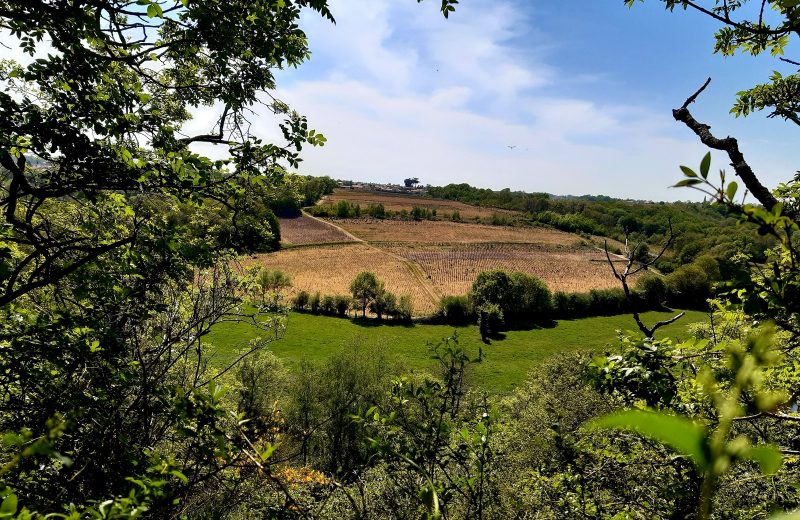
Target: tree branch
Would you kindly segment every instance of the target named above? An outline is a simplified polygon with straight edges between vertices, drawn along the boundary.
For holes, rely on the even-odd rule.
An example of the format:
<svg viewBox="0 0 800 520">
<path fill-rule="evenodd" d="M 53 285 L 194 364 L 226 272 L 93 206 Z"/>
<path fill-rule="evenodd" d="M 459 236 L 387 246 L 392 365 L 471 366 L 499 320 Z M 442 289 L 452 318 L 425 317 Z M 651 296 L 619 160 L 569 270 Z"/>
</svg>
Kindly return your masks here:
<svg viewBox="0 0 800 520">
<path fill-rule="evenodd" d="M 729 137 L 721 139 L 714 136 L 710 131 L 710 126 L 699 122 L 693 117 L 688 108 L 705 89 L 711 81 L 710 77 L 700 89 L 687 99 L 681 107 L 673 110 L 673 117 L 678 121 L 683 123 L 699 137 L 702 143 L 710 148 L 726 152 L 736 173 L 744 183 L 747 188 L 753 195 L 766 209 L 771 211 L 778 202 L 772 194 L 758 179 L 739 149 L 738 142 L 735 138 Z"/>
</svg>

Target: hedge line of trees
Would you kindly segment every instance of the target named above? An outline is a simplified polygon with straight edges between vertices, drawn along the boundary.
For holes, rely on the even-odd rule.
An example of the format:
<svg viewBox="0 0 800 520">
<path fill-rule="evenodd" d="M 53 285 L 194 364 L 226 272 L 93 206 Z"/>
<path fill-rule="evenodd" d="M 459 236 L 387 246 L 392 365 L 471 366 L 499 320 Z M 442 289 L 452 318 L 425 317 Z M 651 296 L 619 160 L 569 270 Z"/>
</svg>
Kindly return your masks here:
<svg viewBox="0 0 800 520">
<path fill-rule="evenodd" d="M 311 293 L 302 290 L 292 299 L 292 308 L 297 311 L 310 313 L 346 317 L 351 309 L 356 315 L 360 311 L 365 318 L 368 311 L 373 314 L 379 321 L 387 317 L 397 321 L 410 322 L 413 314 L 413 304 L 410 295 L 403 295 L 399 297 L 385 289 L 384 283 L 372 272 L 361 272 L 353 280 L 350 287 L 351 295 L 323 295 L 319 292 Z"/>
<path fill-rule="evenodd" d="M 479 273 L 468 295 L 442 297 L 435 318 L 454 325 L 478 322 L 483 330 L 492 331 L 543 322 L 555 319 L 571 319 L 622 314 L 636 310 L 662 310 L 668 307 L 700 309 L 707 308 L 706 300 L 713 295 L 713 284 L 720 280 L 720 268 L 713 258 L 704 256 L 697 262 L 684 266 L 665 276 L 646 274 L 638 278 L 629 300 L 621 288 L 596 289 L 583 293 L 551 292 L 543 282 L 537 278 L 523 273 L 492 270 Z"/>
<path fill-rule="evenodd" d="M 775 241 L 759 234 L 757 227 L 752 225 L 738 226 L 738 220 L 725 206 L 702 203 L 677 202 L 671 203 L 621 200 L 603 196 L 589 196 L 556 198 L 544 193 L 528 193 L 520 191 L 480 189 L 463 183 L 428 188 L 428 196 L 457 201 L 478 206 L 515 210 L 527 214 L 519 223 L 542 223 L 564 231 L 604 236 L 622 240 L 628 235 L 633 238 L 642 238 L 650 244 L 662 244 L 667 239 L 671 222 L 674 233 L 671 249 L 659 261 L 656 266 L 661 272 L 670 272 L 693 261 L 702 254 L 710 254 L 721 259 L 731 258 L 737 253 L 746 253 L 758 261 L 764 261 L 766 251 Z"/>
<path fill-rule="evenodd" d="M 336 205 L 328 204 L 317 206 L 312 206 L 306 209 L 309 214 L 320 217 L 353 218 L 364 216 L 381 219 L 422 220 L 436 220 L 438 216 L 437 210 L 418 206 L 413 206 L 411 210 L 402 209 L 397 211 L 387 210 L 383 204 L 369 204 L 366 208 L 362 208 L 360 204 L 346 201 L 339 201 Z M 455 220 L 462 220 L 456 211 L 455 217 L 451 216 Z"/>
</svg>

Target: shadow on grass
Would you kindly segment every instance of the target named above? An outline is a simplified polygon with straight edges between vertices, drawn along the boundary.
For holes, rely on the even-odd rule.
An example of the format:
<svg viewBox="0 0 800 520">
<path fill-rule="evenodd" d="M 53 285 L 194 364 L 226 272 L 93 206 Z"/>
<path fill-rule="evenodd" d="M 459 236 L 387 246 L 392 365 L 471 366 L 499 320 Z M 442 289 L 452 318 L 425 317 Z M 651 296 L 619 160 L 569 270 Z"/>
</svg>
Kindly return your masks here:
<svg viewBox="0 0 800 520">
<path fill-rule="evenodd" d="M 377 320 L 376 318 L 364 317 L 357 317 L 353 318 L 350 318 L 351 323 L 364 328 L 373 328 L 383 326 L 397 327 L 409 329 L 415 327 L 414 322 L 387 320 Z"/>
<path fill-rule="evenodd" d="M 509 331 L 526 331 L 546 329 L 551 329 L 557 327 L 557 321 L 550 319 L 546 319 L 542 320 L 521 322 L 505 325 L 504 330 Z"/>
</svg>

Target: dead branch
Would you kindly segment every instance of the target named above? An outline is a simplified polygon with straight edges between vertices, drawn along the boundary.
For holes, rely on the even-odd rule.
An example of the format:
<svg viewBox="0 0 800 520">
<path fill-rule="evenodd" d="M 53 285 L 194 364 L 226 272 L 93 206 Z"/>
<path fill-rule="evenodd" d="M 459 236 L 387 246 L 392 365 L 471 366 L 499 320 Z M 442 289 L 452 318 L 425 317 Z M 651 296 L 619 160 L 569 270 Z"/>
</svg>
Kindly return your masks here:
<svg viewBox="0 0 800 520">
<path fill-rule="evenodd" d="M 699 122 L 693 117 L 688 108 L 705 89 L 709 84 L 712 78 L 708 78 L 701 88 L 689 97 L 680 108 L 673 110 L 673 117 L 678 121 L 683 123 L 699 137 L 702 143 L 710 148 L 726 152 L 737 176 L 741 178 L 746 187 L 765 208 L 770 211 L 779 202 L 766 187 L 760 182 L 740 151 L 737 140 L 731 136 L 721 139 L 716 137 L 710 131 L 711 126 Z"/>
<path fill-rule="evenodd" d="M 644 324 L 633 300 L 631 290 L 628 283 L 628 277 L 647 269 L 658 261 L 666 251 L 674 239 L 673 229 L 670 219 L 668 237 L 657 255 L 647 260 L 639 261 L 637 266 L 636 254 L 643 242 L 638 239 L 632 250 L 628 246 L 628 238 L 626 233 L 625 266 L 623 270 L 619 271 L 612 260 L 608 247 L 607 239 L 603 242 L 607 262 L 611 268 L 613 275 L 622 285 L 625 296 L 632 311 L 633 317 L 640 331 L 648 338 L 653 338 L 656 331 L 660 328 L 670 324 L 681 318 L 685 313 L 681 312 L 672 318 L 658 322 L 649 328 Z"/>
</svg>

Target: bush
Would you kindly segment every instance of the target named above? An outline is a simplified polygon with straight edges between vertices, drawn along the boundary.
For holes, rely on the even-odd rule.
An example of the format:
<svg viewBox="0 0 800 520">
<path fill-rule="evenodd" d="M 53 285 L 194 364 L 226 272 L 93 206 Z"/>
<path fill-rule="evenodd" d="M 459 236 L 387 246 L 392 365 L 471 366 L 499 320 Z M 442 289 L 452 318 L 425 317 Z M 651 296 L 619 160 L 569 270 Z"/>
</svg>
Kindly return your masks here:
<svg viewBox="0 0 800 520">
<path fill-rule="evenodd" d="M 369 305 L 369 310 L 376 315 L 378 320 L 380 320 L 386 315 L 392 315 L 395 313 L 397 305 L 397 300 L 394 294 L 384 289 L 382 282 L 376 295 Z"/>
<path fill-rule="evenodd" d="M 483 303 L 478 309 L 478 317 L 481 339 L 485 341 L 501 330 L 504 320 L 503 311 L 499 305 L 491 303 Z"/>
<path fill-rule="evenodd" d="M 620 314 L 629 310 L 629 306 L 623 289 L 619 288 L 594 290 L 589 291 L 590 305 L 588 312 L 589 316 L 603 316 Z"/>
<path fill-rule="evenodd" d="M 506 321 L 513 320 L 519 322 L 534 322 L 549 319 L 552 314 L 552 297 L 550 291 L 544 282 L 537 278 L 520 272 L 512 272 L 509 277 L 511 282 L 511 292 L 508 299 L 509 303 L 504 310 Z"/>
<path fill-rule="evenodd" d="M 656 310 L 662 308 L 667 296 L 667 288 L 663 277 L 649 274 L 639 278 L 636 282 L 634 288 L 635 294 L 637 294 L 640 301 L 646 309 L 652 309 Z"/>
<path fill-rule="evenodd" d="M 336 312 L 339 316 L 346 316 L 348 310 L 352 304 L 352 300 L 349 296 L 345 295 L 336 295 L 334 298 L 334 304 Z"/>
<path fill-rule="evenodd" d="M 308 292 L 303 290 L 298 293 L 294 298 L 292 302 L 293 308 L 298 311 L 302 311 L 306 310 L 309 304 L 310 296 Z"/>
<path fill-rule="evenodd" d="M 396 307 L 394 315 L 394 319 L 406 322 L 410 322 L 412 318 L 413 314 L 413 303 L 410 295 L 402 295 L 399 299 Z"/>
<path fill-rule="evenodd" d="M 475 314 L 468 296 L 446 296 L 441 298 L 437 312 L 437 316 L 441 318 L 446 323 L 453 325 L 461 325 L 475 321 Z"/>
<path fill-rule="evenodd" d="M 336 307 L 335 300 L 334 296 L 329 295 L 325 295 L 321 300 L 320 309 L 323 314 L 333 315 L 336 311 Z"/>
<path fill-rule="evenodd" d="M 710 297 L 711 293 L 711 284 L 706 274 L 701 267 L 695 264 L 691 264 L 681 267 L 667 276 L 665 280 L 668 292 L 668 300 L 670 304 L 679 307 L 706 308 L 706 299 Z"/>
<path fill-rule="evenodd" d="M 320 311 L 321 304 L 321 300 L 320 293 L 316 292 L 310 297 L 308 305 L 310 312 L 317 315 Z"/>
</svg>

